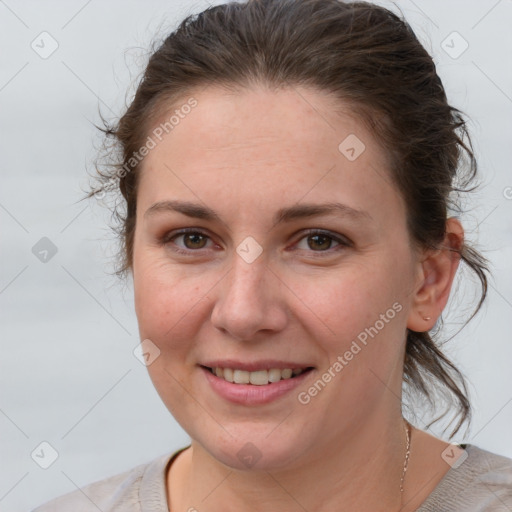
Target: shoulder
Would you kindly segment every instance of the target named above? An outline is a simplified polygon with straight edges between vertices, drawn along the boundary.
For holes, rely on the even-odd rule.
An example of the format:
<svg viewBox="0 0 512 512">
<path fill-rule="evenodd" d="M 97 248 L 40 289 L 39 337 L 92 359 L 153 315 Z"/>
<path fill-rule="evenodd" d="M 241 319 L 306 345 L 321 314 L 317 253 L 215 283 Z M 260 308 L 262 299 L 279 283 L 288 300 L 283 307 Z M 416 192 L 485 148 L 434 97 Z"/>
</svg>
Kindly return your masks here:
<svg viewBox="0 0 512 512">
<path fill-rule="evenodd" d="M 183 449 L 173 453 L 165 455 L 127 471 L 90 484 L 52 500 L 36 508 L 31 512 L 96 512 L 100 510 L 104 512 L 141 512 L 145 510 L 165 510 L 167 503 L 165 480 L 166 467 Z"/>
<path fill-rule="evenodd" d="M 33 512 L 58 512 L 68 510 L 72 510 L 78 512 L 85 512 L 101 510 L 107 511 L 114 510 L 122 504 L 134 503 L 138 493 L 138 490 L 142 476 L 147 468 L 148 464 L 142 464 L 130 470 L 90 484 L 61 496 L 35 509 Z M 132 510 L 140 510 L 136 508 Z"/>
<path fill-rule="evenodd" d="M 417 512 L 428 512 L 442 510 L 446 512 L 471 511 L 476 512 L 480 511 L 507 512 L 512 510 L 512 459 L 481 449 L 474 445 L 469 444 L 465 446 L 465 453 L 461 463 L 451 468 Z"/>
</svg>

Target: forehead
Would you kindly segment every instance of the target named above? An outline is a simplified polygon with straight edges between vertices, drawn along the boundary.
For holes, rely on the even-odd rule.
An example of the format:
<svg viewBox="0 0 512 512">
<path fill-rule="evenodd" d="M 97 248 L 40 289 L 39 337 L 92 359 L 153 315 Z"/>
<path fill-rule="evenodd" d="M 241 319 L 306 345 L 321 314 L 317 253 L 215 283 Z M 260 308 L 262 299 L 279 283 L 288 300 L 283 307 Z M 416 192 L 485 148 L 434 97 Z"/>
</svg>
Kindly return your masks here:
<svg viewBox="0 0 512 512">
<path fill-rule="evenodd" d="M 171 131 L 176 147 L 182 138 L 187 140 L 194 130 L 194 144 L 179 149 L 202 150 L 230 149 L 232 153 L 248 151 L 249 148 L 268 144 L 273 154 L 291 148 L 298 154 L 319 149 L 324 153 L 339 156 L 338 144 L 350 135 L 357 135 L 372 153 L 379 146 L 371 133 L 347 104 L 322 91 L 296 86 L 272 90 L 262 85 L 249 88 L 226 89 L 215 85 L 196 90 L 174 102 L 170 109 L 153 122 L 154 128 L 165 127 L 165 122 L 173 117 L 176 124 Z M 378 159 L 386 159 L 386 153 L 381 150 Z M 195 102 L 195 108 L 187 107 L 192 98 Z"/>
<path fill-rule="evenodd" d="M 214 86 L 194 92 L 173 104 L 171 110 L 154 123 L 153 133 L 175 114 L 176 125 L 156 143 L 143 162 L 139 193 L 141 200 L 156 201 L 165 199 L 164 195 L 171 192 L 190 196 L 202 194 L 216 200 L 229 198 L 231 203 L 236 202 L 233 195 L 244 196 L 246 200 L 261 200 L 260 205 L 269 203 L 271 196 L 282 202 L 297 202 L 307 195 L 309 201 L 328 194 L 333 199 L 351 199 L 353 203 L 359 201 L 358 207 L 380 204 L 386 199 L 393 201 L 400 200 L 389 176 L 386 152 L 380 146 L 376 138 L 348 106 L 326 94 L 310 89 L 296 87 L 278 90 L 259 87 L 231 92 Z M 180 105 L 190 104 L 190 97 L 196 101 L 195 107 L 180 110 Z"/>
</svg>

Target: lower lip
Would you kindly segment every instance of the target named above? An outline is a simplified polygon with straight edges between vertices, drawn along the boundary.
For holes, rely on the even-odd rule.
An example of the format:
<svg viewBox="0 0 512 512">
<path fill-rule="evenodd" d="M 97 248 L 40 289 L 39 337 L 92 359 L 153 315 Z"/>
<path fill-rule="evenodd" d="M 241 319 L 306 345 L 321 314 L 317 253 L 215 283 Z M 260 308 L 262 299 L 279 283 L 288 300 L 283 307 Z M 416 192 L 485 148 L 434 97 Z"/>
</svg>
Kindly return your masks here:
<svg viewBox="0 0 512 512">
<path fill-rule="evenodd" d="M 240 384 L 231 383 L 215 375 L 208 369 L 204 367 L 200 367 L 214 391 L 223 398 L 234 403 L 246 405 L 259 405 L 271 402 L 281 397 L 301 385 L 310 374 L 312 370 L 308 370 L 295 377 L 264 385 Z"/>
</svg>

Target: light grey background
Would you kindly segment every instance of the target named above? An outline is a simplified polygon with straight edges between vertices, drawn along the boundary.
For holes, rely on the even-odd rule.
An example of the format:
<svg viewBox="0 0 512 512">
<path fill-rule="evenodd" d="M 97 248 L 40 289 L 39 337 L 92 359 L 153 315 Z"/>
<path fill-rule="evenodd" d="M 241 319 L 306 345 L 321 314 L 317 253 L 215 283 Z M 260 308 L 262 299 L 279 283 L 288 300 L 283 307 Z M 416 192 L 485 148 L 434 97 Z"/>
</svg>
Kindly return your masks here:
<svg viewBox="0 0 512 512">
<path fill-rule="evenodd" d="M 108 213 L 92 202 L 79 202 L 100 139 L 92 123 L 99 123 L 98 104 L 106 115 L 119 115 L 145 60 L 145 54 L 156 34 L 165 34 L 189 13 L 202 11 L 208 3 L 177 1 L 76 0 L 64 2 L 0 0 L 0 83 L 1 171 L 0 200 L 1 244 L 0 288 L 1 342 L 0 377 L 0 511 L 25 511 L 55 496 L 129 468 L 188 444 L 189 439 L 163 406 L 143 367 L 131 352 L 139 341 L 130 282 L 125 285 L 108 275 L 114 247 L 107 227 Z M 512 256 L 512 143 L 512 31 L 512 1 L 403 0 L 396 2 L 435 59 L 451 102 L 468 114 L 485 187 L 470 203 L 470 213 L 463 218 L 470 239 L 477 239 L 492 262 L 495 280 L 491 282 L 488 302 L 482 313 L 447 346 L 447 351 L 469 379 L 475 413 L 472 431 L 463 440 L 512 458 L 512 377 L 511 372 Z M 45 440 L 58 451 L 58 459 L 46 470 L 35 463 L 30 454 Z M 31 251 L 42 237 L 48 237 L 59 251 L 44 264 Z M 35 40 L 40 52 L 51 48 L 51 40 L 40 35 L 45 30 L 60 46 L 45 60 L 30 45 Z M 453 58 L 465 42 L 452 32 L 457 31 L 470 46 L 461 56 Z M 389 1 L 379 2 L 395 9 Z"/>
</svg>

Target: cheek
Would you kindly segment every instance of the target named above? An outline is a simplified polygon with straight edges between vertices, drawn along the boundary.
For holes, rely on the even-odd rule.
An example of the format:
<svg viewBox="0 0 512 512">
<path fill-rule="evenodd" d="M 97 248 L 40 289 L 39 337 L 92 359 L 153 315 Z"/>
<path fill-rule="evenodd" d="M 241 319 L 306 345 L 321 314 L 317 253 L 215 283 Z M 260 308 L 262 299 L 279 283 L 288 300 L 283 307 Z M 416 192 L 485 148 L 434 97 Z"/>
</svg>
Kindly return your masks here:
<svg viewBox="0 0 512 512">
<path fill-rule="evenodd" d="M 325 293 L 317 295 L 315 306 L 321 322 L 317 320 L 316 327 L 310 329 L 311 339 L 316 339 L 318 345 L 326 356 L 325 366 L 320 369 L 320 379 L 324 376 L 332 381 L 321 394 L 323 398 L 316 401 L 317 414 L 322 414 L 326 402 L 334 404 L 340 410 L 367 410 L 388 388 L 383 383 L 389 383 L 396 371 L 405 335 L 406 317 L 405 313 L 403 287 L 397 284 L 396 279 L 401 280 L 396 271 L 392 271 L 391 265 L 374 265 L 366 267 L 353 268 L 347 274 L 341 273 L 325 289 Z M 323 328 L 324 323 L 329 329 Z M 310 392 L 306 389 L 301 391 Z"/>
<path fill-rule="evenodd" d="M 332 276 L 330 282 L 321 283 L 320 288 L 315 288 L 308 283 L 307 288 L 301 289 L 304 296 L 316 289 L 315 300 L 311 307 L 320 319 L 310 330 L 311 338 L 317 340 L 328 360 L 325 372 L 340 356 L 343 369 L 334 372 L 339 378 L 334 379 L 337 383 L 331 388 L 333 393 L 340 386 L 350 382 L 351 396 L 336 392 L 336 401 L 355 403 L 381 391 L 381 381 L 387 381 L 400 357 L 400 351 L 405 337 L 407 286 L 406 269 L 394 263 L 394 258 L 373 259 L 371 264 L 352 266 Z"/>
<path fill-rule="evenodd" d="M 397 302 L 403 302 L 405 282 L 390 265 L 385 265 L 381 259 L 380 264 L 357 265 L 340 271 L 337 275 L 333 275 L 329 281 L 324 283 L 310 283 L 302 286 L 302 297 L 314 297 L 307 305 L 311 307 L 326 326 L 330 327 L 335 334 L 344 338 L 356 336 L 361 329 L 374 324 L 379 318 L 383 314 Z"/>
<path fill-rule="evenodd" d="M 150 251 L 141 250 L 134 253 L 134 288 L 135 308 L 141 335 L 147 338 L 161 340 L 164 333 L 170 329 L 173 324 L 172 318 L 182 314 L 183 304 L 183 291 L 180 286 L 180 280 L 175 277 L 173 271 L 152 255 Z"/>
<path fill-rule="evenodd" d="M 162 353 L 173 351 L 191 345 L 195 334 L 204 322 L 205 311 L 208 301 L 207 292 L 215 285 L 215 274 L 207 272 L 196 272 L 190 266 L 184 265 L 179 266 L 173 265 L 159 255 L 152 254 L 149 250 L 145 255 L 142 250 L 134 260 L 134 289 L 135 307 L 141 339 L 149 338 L 158 345 Z"/>
<path fill-rule="evenodd" d="M 177 279 L 162 278 L 160 274 L 141 274 L 141 281 L 135 284 L 135 307 L 141 336 L 157 340 L 161 343 L 175 335 L 178 329 L 173 327 L 179 325 L 180 332 L 189 324 L 185 320 L 190 312 L 200 299 L 198 295 L 197 287 L 186 287 L 185 282 Z"/>
</svg>

